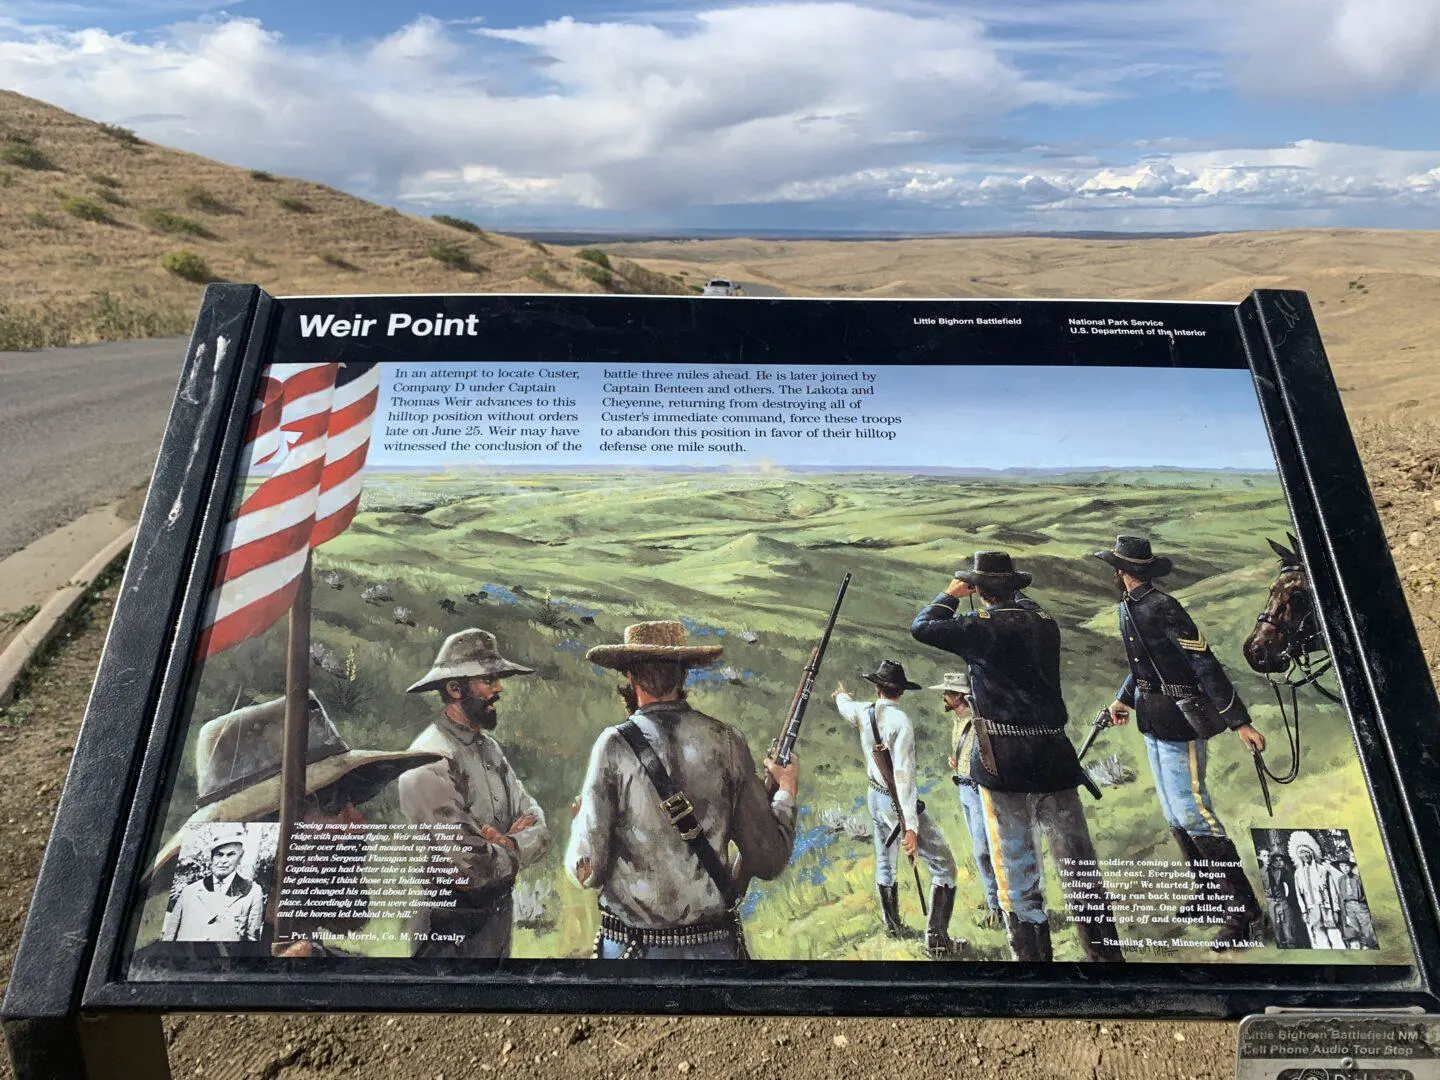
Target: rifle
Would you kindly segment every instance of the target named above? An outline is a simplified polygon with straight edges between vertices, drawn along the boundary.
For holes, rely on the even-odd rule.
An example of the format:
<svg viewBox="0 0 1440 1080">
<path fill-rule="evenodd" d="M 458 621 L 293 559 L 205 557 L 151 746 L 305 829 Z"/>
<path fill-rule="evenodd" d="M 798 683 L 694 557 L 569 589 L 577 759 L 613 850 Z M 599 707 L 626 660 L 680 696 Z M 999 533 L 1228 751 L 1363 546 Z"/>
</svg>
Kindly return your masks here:
<svg viewBox="0 0 1440 1080">
<path fill-rule="evenodd" d="M 886 843 L 886 848 L 907 831 L 904 811 L 899 797 L 890 748 L 882 740 L 879 732 L 875 706 L 871 705 L 868 713 L 873 739 L 872 756 L 894 806 L 897 818 L 897 822 Z M 908 857 L 913 871 L 922 914 L 928 915 L 924 891 L 914 855 Z M 917 800 L 917 815 L 923 811 L 923 804 Z M 918 820 L 913 824 L 918 834 L 919 824 Z"/>
<path fill-rule="evenodd" d="M 819 673 L 820 665 L 829 642 L 852 575 L 846 571 L 819 643 L 815 646 L 804 669 L 779 738 L 772 743 L 771 756 L 781 766 L 789 765 L 811 693 Z"/>
<path fill-rule="evenodd" d="M 850 572 L 846 572 L 843 578 L 820 640 L 813 649 L 803 671 L 779 737 L 771 742 L 769 756 L 780 766 L 790 765 L 808 703 L 852 576 Z M 744 898 L 751 878 L 744 872 L 743 857 L 737 855 L 731 867 L 735 888 L 734 895 Z M 773 796 L 778 786 L 772 775 L 767 770 L 762 778 L 767 795 Z"/>
</svg>

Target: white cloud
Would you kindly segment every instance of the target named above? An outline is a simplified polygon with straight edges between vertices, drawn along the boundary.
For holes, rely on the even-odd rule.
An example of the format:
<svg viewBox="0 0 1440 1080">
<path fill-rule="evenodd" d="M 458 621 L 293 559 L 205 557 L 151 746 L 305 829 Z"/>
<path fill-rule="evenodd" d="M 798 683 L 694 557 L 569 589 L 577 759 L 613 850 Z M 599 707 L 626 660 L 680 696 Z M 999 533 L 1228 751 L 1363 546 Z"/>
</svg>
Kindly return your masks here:
<svg viewBox="0 0 1440 1080">
<path fill-rule="evenodd" d="M 1080 91 L 1027 76 L 999 56 L 978 21 L 958 14 L 910 14 L 839 2 L 745 6 L 705 11 L 661 25 L 639 22 L 586 23 L 567 18 L 525 28 L 459 31 L 424 17 L 379 41 L 297 47 L 252 19 L 234 18 L 177 25 L 153 40 L 99 30 L 12 32 L 0 44 L 0 84 L 103 119 L 182 116 L 135 123 L 144 135 L 231 160 L 294 171 L 387 194 L 465 192 L 478 176 L 480 193 L 500 185 L 514 191 L 574 191 L 589 205 L 631 209 L 743 199 L 790 179 L 823 176 L 864 163 L 897 163 L 981 129 L 1018 106 L 1087 100 Z"/>
<path fill-rule="evenodd" d="M 913 212 L 978 210 L 1011 220 L 1167 221 L 1185 214 L 1201 228 L 1251 222 L 1268 212 L 1312 209 L 1318 223 L 1357 208 L 1416 208 L 1414 221 L 1434 220 L 1440 156 L 1305 140 L 1253 151 L 1222 137 L 1201 150 L 1180 131 L 1125 145 L 1119 132 L 1096 140 L 1106 146 L 1029 143 L 1004 126 L 1017 112 L 1094 124 L 1084 107 L 1136 95 L 1165 91 L 1166 79 L 1208 88 L 1230 62 L 1262 93 L 1301 92 L 1312 84 L 1339 93 L 1435 84 L 1440 44 L 1440 0 L 1247 0 L 1241 32 L 1232 40 L 1217 8 L 1160 0 L 1013 0 L 883 8 L 842 0 L 752 3 L 592 23 L 570 18 L 510 29 L 420 17 L 383 38 L 293 43 L 255 19 L 220 17 L 178 24 L 148 35 L 44 27 L 0 16 L 0 84 L 87 115 L 133 126 L 148 138 L 244 165 L 288 172 L 421 207 L 493 207 L 500 215 L 534 208 L 556 217 L 571 208 L 662 220 L 689 206 L 855 200 Z M 139 0 L 148 4 L 203 4 L 209 0 Z"/>
<path fill-rule="evenodd" d="M 817 181 L 781 185 L 768 197 L 800 203 L 836 199 L 914 203 L 942 210 L 983 209 L 1028 217 L 1040 225 L 1106 216 L 1132 224 L 1170 224 L 1187 219 L 1194 228 L 1212 228 L 1254 223 L 1256 213 L 1304 211 L 1323 222 L 1329 214 L 1369 210 L 1415 210 L 1432 217 L 1440 208 L 1440 150 L 1411 152 L 1303 140 L 1287 147 L 1250 150 L 1191 151 L 1098 168 L 999 173 L 967 167 L 930 164 L 861 171 Z"/>
<path fill-rule="evenodd" d="M 1236 34 L 1233 44 L 1243 85 L 1257 92 L 1340 97 L 1418 88 L 1440 89 L 1440 3 L 1435 0 L 1244 0 L 1233 5 Z"/>
</svg>

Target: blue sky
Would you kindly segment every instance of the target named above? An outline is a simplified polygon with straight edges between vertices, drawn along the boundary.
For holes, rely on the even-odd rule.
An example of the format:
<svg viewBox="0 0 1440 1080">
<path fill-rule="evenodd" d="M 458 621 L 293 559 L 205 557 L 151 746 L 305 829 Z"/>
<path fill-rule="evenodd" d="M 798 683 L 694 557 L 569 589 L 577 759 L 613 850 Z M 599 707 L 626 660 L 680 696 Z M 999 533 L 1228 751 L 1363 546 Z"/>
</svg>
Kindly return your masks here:
<svg viewBox="0 0 1440 1080">
<path fill-rule="evenodd" d="M 504 389 L 537 384 L 535 376 L 515 379 L 514 372 L 535 371 L 534 365 L 487 364 L 491 399 L 540 398 L 534 409 L 514 410 L 538 415 L 562 410 L 578 419 L 559 422 L 582 433 L 571 440 L 583 450 L 547 454 L 545 447 L 555 443 L 549 422 L 480 423 L 486 444 L 538 444 L 541 450 L 418 454 L 387 449 L 386 443 L 435 441 L 433 425 L 420 434 L 395 436 L 397 429 L 418 426 L 402 415 L 466 412 L 491 416 L 506 409 L 479 404 L 467 409 L 410 407 L 414 402 L 441 398 L 417 392 L 427 381 L 424 366 L 412 367 L 397 381 L 392 364 L 383 368 L 375 429 L 367 461 L 370 468 L 448 464 L 478 466 L 662 465 L 666 466 L 901 467 L 923 472 L 935 466 L 966 469 L 1077 468 L 1097 466 L 1274 469 L 1249 370 L 1144 369 L 1146 408 L 1123 411 L 1123 424 L 1096 423 L 1096 418 L 1115 415 L 1116 400 L 1130 395 L 1138 369 L 1093 367 L 885 366 L 865 370 L 875 381 L 802 384 L 806 386 L 874 387 L 871 396 L 743 395 L 732 391 L 741 386 L 777 388 L 776 381 L 754 382 L 757 367 L 727 364 L 726 370 L 750 372 L 751 380 L 722 382 L 732 393 L 707 395 L 708 382 L 668 383 L 694 392 L 681 397 L 653 394 L 654 380 L 607 378 L 607 364 L 578 365 L 579 380 L 547 382 L 576 404 L 555 406 L 548 393 Z M 654 415 L 694 414 L 703 410 L 689 406 L 654 409 L 646 401 L 695 400 L 720 401 L 708 411 L 731 419 L 690 425 L 691 439 L 633 433 L 657 431 Z M 702 453 L 600 450 L 603 442 L 674 445 L 682 441 L 738 448 L 733 452 Z M 972 403 L 1013 401 L 1003 424 L 989 424 Z M 825 409 L 750 409 L 757 400 L 823 402 Z M 830 413 L 860 418 L 856 425 L 796 423 L 790 416 L 822 417 Z M 779 426 L 808 433 L 793 439 L 739 435 Z M 828 437 L 826 430 L 882 430 L 894 438 Z M 747 424 L 743 418 L 754 413 L 786 416 L 784 424 Z M 856 367 L 815 367 L 804 371 L 852 373 Z M 896 417 L 898 424 L 865 423 L 870 416 Z M 546 428 L 544 438 L 527 438 L 524 428 Z M 674 369 L 714 371 L 714 366 L 676 365 Z M 464 430 L 471 421 L 458 419 L 448 426 Z M 446 379 L 452 391 L 464 380 Z M 609 420 L 615 416 L 653 419 Z M 447 372 L 466 365 L 445 364 Z"/>
<path fill-rule="evenodd" d="M 685 3 L 503 0 L 481 5 L 442 0 L 411 9 L 392 4 L 134 0 L 106 5 L 0 0 L 0 84 L 167 143 L 242 165 L 307 177 L 419 213 L 463 213 L 488 225 L 664 229 L 1171 230 L 1316 226 L 1435 227 L 1440 216 L 1440 0 L 1021 0 Z"/>
</svg>

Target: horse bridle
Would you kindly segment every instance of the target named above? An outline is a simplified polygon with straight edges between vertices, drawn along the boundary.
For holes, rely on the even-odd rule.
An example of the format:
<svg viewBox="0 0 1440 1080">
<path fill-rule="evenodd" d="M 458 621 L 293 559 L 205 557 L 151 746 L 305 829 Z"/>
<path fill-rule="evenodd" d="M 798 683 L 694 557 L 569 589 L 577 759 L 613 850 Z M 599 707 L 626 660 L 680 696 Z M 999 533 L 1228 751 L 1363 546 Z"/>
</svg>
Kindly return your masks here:
<svg viewBox="0 0 1440 1080">
<path fill-rule="evenodd" d="M 1333 667 L 1333 661 L 1323 642 L 1312 593 L 1310 609 L 1297 621 L 1292 629 L 1282 624 L 1269 609 L 1262 611 L 1256 618 L 1256 625 L 1268 625 L 1286 634 L 1288 640 L 1283 655 L 1289 662 L 1289 667 L 1280 679 L 1267 673 L 1266 678 L 1277 691 L 1281 686 L 1296 689 L 1313 684 Z M 1295 573 L 1308 592 L 1310 588 L 1302 566 L 1286 566 L 1283 570 Z M 1316 689 L 1336 703 L 1340 703 L 1340 698 L 1317 684 Z M 1311 655 L 1317 652 L 1324 654 L 1317 658 Z"/>
<path fill-rule="evenodd" d="M 1323 641 L 1317 615 L 1317 609 L 1311 592 L 1309 609 L 1295 624 L 1293 630 L 1281 624 L 1268 608 L 1257 616 L 1256 623 L 1268 625 L 1286 634 L 1288 640 L 1283 654 L 1290 664 L 1282 675 L 1265 674 L 1277 701 L 1291 754 L 1291 765 L 1284 775 L 1275 774 L 1257 753 L 1256 759 L 1258 768 L 1275 783 L 1283 785 L 1293 782 L 1299 775 L 1301 748 L 1298 690 L 1311 685 L 1326 698 L 1338 704 L 1344 704 L 1339 696 L 1318 683 L 1318 679 L 1333 668 L 1333 659 Z M 1295 573 L 1309 593 L 1308 577 L 1301 566 L 1285 566 L 1282 570 Z M 1290 705 L 1287 712 L 1284 696 L 1285 689 L 1289 689 Z"/>
</svg>

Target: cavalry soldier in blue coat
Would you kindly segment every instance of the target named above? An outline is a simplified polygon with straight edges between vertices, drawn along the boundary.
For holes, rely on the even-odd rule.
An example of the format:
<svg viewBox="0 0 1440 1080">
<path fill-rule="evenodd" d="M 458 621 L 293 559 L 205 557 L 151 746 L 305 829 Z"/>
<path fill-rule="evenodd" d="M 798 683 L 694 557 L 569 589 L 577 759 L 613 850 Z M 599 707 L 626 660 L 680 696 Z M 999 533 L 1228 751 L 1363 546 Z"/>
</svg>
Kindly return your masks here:
<svg viewBox="0 0 1440 1080">
<path fill-rule="evenodd" d="M 1016 570 L 1006 552 L 978 552 L 971 569 L 957 571 L 946 589 L 916 616 L 910 631 L 916 640 L 962 657 L 968 664 L 972 692 L 974 737 L 969 763 L 959 763 L 978 787 L 1011 950 L 1018 961 L 1050 961 L 1052 951 L 1037 833 L 1043 830 L 1056 863 L 1080 870 L 1065 877 L 1068 910 L 1078 929 L 1084 957 L 1092 961 L 1123 961 L 1110 903 L 1099 875 L 1097 857 L 1076 788 L 1088 781 L 1065 731 L 1067 714 L 1060 687 L 1060 629 L 1038 603 L 1016 595 L 1032 581 L 1030 574 Z M 984 606 L 976 611 L 958 611 L 959 598 L 978 595 Z"/>
<path fill-rule="evenodd" d="M 1094 555 L 1114 568 L 1120 593 L 1119 622 L 1130 670 L 1109 710 L 1114 724 L 1124 724 L 1134 708 L 1164 814 L 1175 840 L 1192 872 L 1204 868 L 1211 888 L 1201 888 L 1202 874 L 1196 874 L 1198 906 L 1230 908 L 1215 942 L 1217 949 L 1253 943 L 1263 913 L 1235 846 L 1215 810 L 1206 784 L 1207 740 L 1226 730 L 1235 731 L 1248 750 L 1263 751 L 1266 740 L 1252 725 L 1247 710 L 1205 638 L 1178 600 L 1153 584 L 1173 570 L 1171 559 L 1153 555 L 1149 539 L 1120 535 L 1112 549 Z M 1181 922 L 1194 919 L 1196 904 L 1186 904 L 1176 913 Z M 1221 871 L 1222 881 L 1214 881 L 1214 871 Z"/>
</svg>

